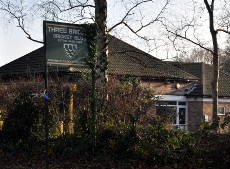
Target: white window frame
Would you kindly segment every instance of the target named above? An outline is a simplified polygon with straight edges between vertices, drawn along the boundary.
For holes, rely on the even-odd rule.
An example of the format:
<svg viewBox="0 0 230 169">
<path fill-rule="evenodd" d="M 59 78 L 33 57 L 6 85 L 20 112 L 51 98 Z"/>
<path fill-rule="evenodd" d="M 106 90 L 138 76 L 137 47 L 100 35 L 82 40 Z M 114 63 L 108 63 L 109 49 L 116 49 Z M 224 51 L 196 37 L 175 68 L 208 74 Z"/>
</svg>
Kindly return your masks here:
<svg viewBox="0 0 230 169">
<path fill-rule="evenodd" d="M 209 116 L 206 114 L 204 114 L 204 122 L 209 122 Z"/>
<path fill-rule="evenodd" d="M 157 101 L 164 101 L 169 102 L 173 101 L 177 103 L 174 105 L 166 105 L 170 107 L 175 106 L 176 108 L 176 113 L 177 119 L 176 117 L 176 122 L 174 125 L 172 121 L 172 124 L 175 128 L 180 129 L 188 130 L 188 103 L 186 97 L 182 96 L 168 95 L 162 95 L 157 97 L 160 99 Z M 185 108 L 185 124 L 179 124 L 179 108 Z M 187 104 L 185 105 L 179 105 L 179 102 L 184 102 Z"/>
<path fill-rule="evenodd" d="M 223 106 L 218 106 L 218 113 L 216 114 L 221 115 L 225 115 L 226 113 L 226 108 Z M 223 110 L 223 114 L 221 110 L 221 113 L 219 113 L 220 111 L 221 108 Z"/>
</svg>

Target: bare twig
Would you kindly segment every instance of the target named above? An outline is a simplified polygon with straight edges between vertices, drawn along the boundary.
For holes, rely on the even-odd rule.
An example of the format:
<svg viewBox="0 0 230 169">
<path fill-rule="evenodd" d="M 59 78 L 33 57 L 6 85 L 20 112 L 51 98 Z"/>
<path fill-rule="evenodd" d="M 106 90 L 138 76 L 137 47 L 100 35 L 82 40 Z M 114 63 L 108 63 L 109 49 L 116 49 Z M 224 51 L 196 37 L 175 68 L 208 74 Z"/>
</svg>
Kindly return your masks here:
<svg viewBox="0 0 230 169">
<path fill-rule="evenodd" d="M 69 1 L 69 7 L 64 9 L 61 9 L 59 5 L 52 1 L 50 1 L 46 3 L 42 4 L 45 5 L 53 5 L 58 9 L 60 13 L 64 12 L 69 11 L 76 8 L 81 8 L 83 9 L 88 7 L 93 8 L 96 6 L 88 4 L 87 5 L 88 1 L 88 0 L 84 3 L 79 2 L 81 1 L 76 1 L 80 4 L 76 5 L 73 5 L 71 1 Z"/>
<path fill-rule="evenodd" d="M 230 32 L 226 30 L 222 29 L 216 29 L 217 32 L 222 32 L 226 33 L 230 35 Z"/>
<path fill-rule="evenodd" d="M 121 21 L 117 23 L 109 29 L 108 30 L 109 33 L 111 31 L 118 26 L 123 24 L 124 25 L 133 33 L 137 35 L 139 37 L 143 39 L 147 40 L 147 38 L 136 34 L 142 30 L 142 29 L 147 27 L 159 20 L 160 17 L 166 8 L 167 5 L 169 4 L 170 0 L 167 0 L 165 4 L 161 10 L 155 18 L 156 19 L 154 19 L 146 24 L 145 25 L 141 24 L 141 27 L 136 30 L 135 30 L 128 25 L 129 24 L 124 21 L 126 20 L 128 16 L 130 16 L 132 11 L 139 6 L 144 3 L 151 2 L 153 1 L 151 0 L 143 0 L 145 1 L 141 1 L 137 3 L 131 8 L 129 9 L 125 15 L 121 20 Z"/>
<path fill-rule="evenodd" d="M 22 10 L 19 11 L 20 15 L 18 16 L 17 17 L 16 13 L 11 10 L 11 8 L 10 4 L 4 4 L 1 0 L 1 4 L 5 5 L 5 7 L 1 7 L 0 10 L 4 11 L 11 15 L 13 18 L 17 20 L 18 26 L 27 36 L 28 39 L 35 42 L 39 43 L 43 43 L 43 41 L 35 40 L 37 39 L 32 38 L 28 31 L 26 31 L 24 23 L 24 13 L 23 15 Z"/>
</svg>

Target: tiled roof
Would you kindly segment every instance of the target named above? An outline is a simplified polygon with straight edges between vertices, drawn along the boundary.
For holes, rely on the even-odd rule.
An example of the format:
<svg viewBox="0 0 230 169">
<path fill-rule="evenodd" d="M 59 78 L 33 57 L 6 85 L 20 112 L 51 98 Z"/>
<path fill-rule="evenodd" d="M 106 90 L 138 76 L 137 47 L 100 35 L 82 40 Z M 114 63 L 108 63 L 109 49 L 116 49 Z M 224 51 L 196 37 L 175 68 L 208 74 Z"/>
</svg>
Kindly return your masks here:
<svg viewBox="0 0 230 169">
<path fill-rule="evenodd" d="M 43 53 L 43 48 L 40 48 L 27 54 L 5 65 L 1 67 L 0 68 L 0 73 L 3 74 L 21 74 L 37 72 L 43 72 L 44 70 L 43 66 L 44 64 L 44 59 L 42 55 L 41 57 L 42 51 Z"/>
<path fill-rule="evenodd" d="M 1 67 L 0 68 L 0 74 L 1 76 L 8 75 L 31 75 L 44 72 L 44 47 L 41 47 L 9 63 Z M 49 72 L 59 72 L 68 71 L 68 69 L 67 67 L 63 67 L 51 66 L 53 67 L 49 67 Z"/>
<path fill-rule="evenodd" d="M 141 77 L 155 78 L 162 79 L 168 79 L 192 81 L 198 79 L 195 76 L 175 67 L 156 58 L 132 46 L 127 43 L 112 36 L 109 36 L 109 48 L 108 69 L 108 73 L 115 75 L 121 75 Z M 0 68 L 0 74 L 18 74 L 39 73 L 44 71 L 44 47 L 42 47 L 17 59 L 1 67 Z M 55 66 L 49 68 L 49 71 L 68 71 L 68 67 L 53 67 Z"/>
<path fill-rule="evenodd" d="M 211 96 L 212 94 L 212 85 L 211 87 L 212 81 L 212 76 L 213 78 L 212 71 L 212 66 L 207 64 L 201 63 L 195 63 L 169 62 L 171 64 L 189 73 L 194 75 L 199 78 L 198 85 L 196 85 L 194 89 L 189 94 L 189 95 L 206 96 Z M 230 95 L 230 75 L 224 72 L 220 71 L 219 76 L 219 96 L 222 97 L 229 97 Z"/>
<path fill-rule="evenodd" d="M 195 80 L 198 78 L 182 70 L 175 67 L 156 58 L 147 53 L 144 52 L 134 47 L 127 43 L 112 36 L 110 36 L 109 47 L 109 60 L 108 70 L 110 74 L 122 75 L 135 76 L 146 77 L 170 79 L 191 80 Z"/>
</svg>

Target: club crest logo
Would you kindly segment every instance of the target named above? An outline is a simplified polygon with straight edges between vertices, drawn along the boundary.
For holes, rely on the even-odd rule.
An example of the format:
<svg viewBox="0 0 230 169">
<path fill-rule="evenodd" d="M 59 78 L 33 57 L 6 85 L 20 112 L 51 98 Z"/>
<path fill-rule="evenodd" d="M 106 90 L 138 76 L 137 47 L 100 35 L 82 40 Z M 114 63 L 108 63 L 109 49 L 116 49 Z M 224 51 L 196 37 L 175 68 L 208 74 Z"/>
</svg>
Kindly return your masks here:
<svg viewBox="0 0 230 169">
<path fill-rule="evenodd" d="M 77 57 L 78 54 L 79 56 L 79 52 L 77 52 L 77 44 L 66 44 L 64 43 L 63 45 L 64 51 L 67 57 L 72 60 L 73 59 Z"/>
</svg>

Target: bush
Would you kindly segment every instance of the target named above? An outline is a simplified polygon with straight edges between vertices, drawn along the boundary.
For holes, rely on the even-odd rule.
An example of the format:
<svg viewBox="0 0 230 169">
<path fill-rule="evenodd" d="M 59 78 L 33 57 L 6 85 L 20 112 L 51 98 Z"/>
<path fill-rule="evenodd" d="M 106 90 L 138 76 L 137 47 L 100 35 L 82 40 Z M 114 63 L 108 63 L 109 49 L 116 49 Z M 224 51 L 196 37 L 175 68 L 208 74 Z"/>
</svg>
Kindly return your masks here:
<svg viewBox="0 0 230 169">
<path fill-rule="evenodd" d="M 9 141 L 17 142 L 20 141 L 25 141 L 37 139 L 41 139 L 43 137 L 44 133 L 44 128 L 42 125 L 42 121 L 43 113 L 40 107 L 41 106 L 36 105 L 32 100 L 32 94 L 30 91 L 26 91 L 19 94 L 19 95 L 10 106 L 8 113 L 7 118 L 5 118 L 2 130 L 3 136 L 5 138 Z"/>
</svg>

